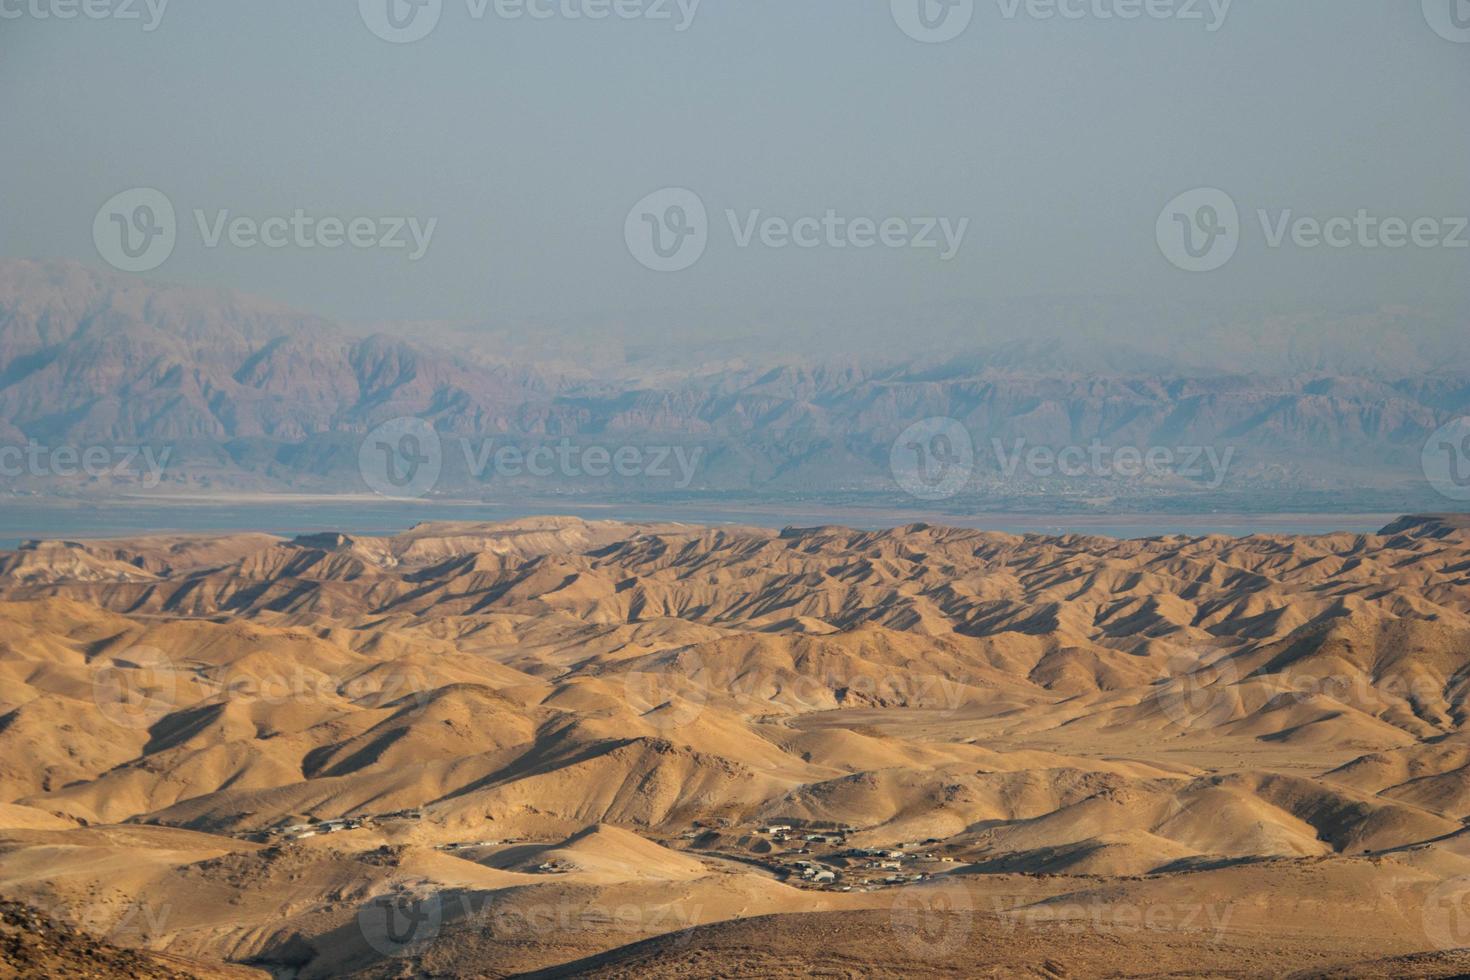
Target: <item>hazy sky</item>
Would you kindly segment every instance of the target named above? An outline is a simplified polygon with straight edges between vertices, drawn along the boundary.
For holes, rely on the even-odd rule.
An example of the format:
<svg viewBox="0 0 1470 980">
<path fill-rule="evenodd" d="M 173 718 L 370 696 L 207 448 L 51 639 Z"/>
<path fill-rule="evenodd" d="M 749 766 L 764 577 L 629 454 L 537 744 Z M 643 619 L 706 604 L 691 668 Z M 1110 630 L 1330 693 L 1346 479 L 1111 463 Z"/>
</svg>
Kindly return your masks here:
<svg viewBox="0 0 1470 980">
<path fill-rule="evenodd" d="M 174 0 L 151 31 L 148 0 L 0 0 L 0 255 L 74 258 L 101 266 L 93 220 L 111 196 L 135 186 L 160 189 L 177 210 L 177 245 L 150 278 L 238 287 L 332 316 L 482 319 L 644 309 L 864 309 L 1033 295 L 1098 294 L 1164 298 L 1217 312 L 1247 301 L 1283 307 L 1433 303 L 1470 310 L 1470 249 L 1444 247 L 1455 221 L 1420 228 L 1435 247 L 1365 248 L 1360 230 L 1337 229 L 1348 247 L 1271 246 L 1257 214 L 1415 219 L 1470 216 L 1470 43 L 1457 42 L 1455 15 L 1470 28 L 1469 0 L 1237 0 L 1219 24 L 1220 0 L 1060 0 L 1069 16 L 1041 16 L 1057 4 L 977 0 L 967 29 L 947 42 L 921 43 L 899 25 L 921 32 L 917 0 L 703 0 L 685 29 L 679 0 L 534 0 L 547 17 L 505 17 L 476 0 L 442 0 L 432 32 L 411 44 L 381 40 L 367 22 L 387 26 L 387 0 Z M 207 217 L 353 217 L 437 219 L 421 259 L 405 226 L 406 249 L 268 247 L 206 246 L 194 210 Z M 1226 190 L 1241 215 L 1237 252 L 1215 272 L 1183 272 L 1160 251 L 1160 214 L 1174 196 L 1201 186 Z M 689 188 L 708 211 L 706 252 L 682 272 L 650 271 L 627 245 L 645 221 L 633 205 L 663 187 Z M 792 229 L 817 246 L 776 248 L 780 229 L 738 242 L 751 217 L 822 218 L 831 210 L 843 230 Z M 937 217 L 936 248 L 851 247 L 866 236 L 858 219 L 906 219 L 888 229 L 897 243 Z M 41 18 L 85 4 L 138 19 Z M 1217 215 L 1194 199 L 1179 213 L 1203 235 Z M 406 0 L 393 0 L 400 21 L 422 29 Z M 929 22 L 953 28 L 938 0 L 929 0 Z M 678 224 L 664 198 L 643 213 Z M 572 19 L 602 9 L 641 16 Z"/>
</svg>

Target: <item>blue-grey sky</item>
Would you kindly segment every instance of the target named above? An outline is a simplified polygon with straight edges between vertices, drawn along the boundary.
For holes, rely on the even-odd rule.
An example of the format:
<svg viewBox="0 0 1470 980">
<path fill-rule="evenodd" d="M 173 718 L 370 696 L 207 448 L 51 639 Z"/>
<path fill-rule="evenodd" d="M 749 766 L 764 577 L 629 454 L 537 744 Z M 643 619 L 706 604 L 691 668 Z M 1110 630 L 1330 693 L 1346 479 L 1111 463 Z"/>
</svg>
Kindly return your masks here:
<svg viewBox="0 0 1470 980">
<path fill-rule="evenodd" d="M 1456 40 L 1456 19 L 1470 26 L 1470 0 L 1443 0 L 1443 19 L 1419 0 L 1235 0 L 1219 24 L 1220 0 L 1060 0 L 1070 16 L 1040 17 L 1056 5 L 977 0 L 970 25 L 951 41 L 923 44 L 902 30 L 904 0 L 702 0 L 685 30 L 678 0 L 542 0 L 550 18 L 474 16 L 477 0 L 444 0 L 434 31 L 410 44 L 379 39 L 356 0 L 174 0 L 151 31 L 148 0 L 0 0 L 0 256 L 69 257 L 102 266 L 92 230 L 99 206 L 129 187 L 158 188 L 178 210 L 177 246 L 149 278 L 240 288 L 334 317 L 492 319 L 643 310 L 862 310 L 1031 296 L 1098 294 L 1168 300 L 1219 314 L 1247 303 L 1288 310 L 1425 303 L 1470 311 L 1470 248 L 1424 247 L 1345 247 L 1271 246 L 1256 213 L 1414 219 L 1470 216 L 1470 43 Z M 418 262 L 403 249 L 206 247 L 193 211 L 263 219 L 303 209 L 311 217 L 404 216 L 438 221 Z M 953 259 L 940 248 L 862 248 L 741 246 L 725 212 L 745 223 L 758 208 L 761 217 L 938 218 L 969 222 Z M 1198 187 L 1224 189 L 1241 213 L 1238 251 L 1215 272 L 1182 272 L 1161 253 L 1157 219 L 1172 197 Z M 652 272 L 631 254 L 624 228 L 635 202 L 666 186 L 691 189 L 708 209 L 708 248 L 690 269 Z M 140 19 L 38 16 L 85 5 L 110 13 L 126 2 Z M 570 19 L 602 5 L 656 16 Z M 1100 16 L 1145 9 L 1136 20 Z"/>
</svg>

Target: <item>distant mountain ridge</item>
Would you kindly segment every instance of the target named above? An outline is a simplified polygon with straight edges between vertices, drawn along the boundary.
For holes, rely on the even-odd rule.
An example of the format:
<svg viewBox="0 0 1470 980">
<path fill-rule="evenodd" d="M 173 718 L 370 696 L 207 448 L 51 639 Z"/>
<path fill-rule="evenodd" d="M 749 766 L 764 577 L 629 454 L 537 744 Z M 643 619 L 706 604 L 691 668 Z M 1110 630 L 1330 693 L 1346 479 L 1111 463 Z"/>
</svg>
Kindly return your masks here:
<svg viewBox="0 0 1470 980">
<path fill-rule="evenodd" d="M 361 492 L 357 449 L 371 428 L 392 417 L 421 416 L 446 439 L 439 493 L 475 492 L 486 482 L 473 465 L 485 446 L 683 446 L 700 452 L 697 476 L 680 490 L 899 493 L 889 466 L 894 440 L 918 420 L 948 416 L 963 426 L 976 447 L 976 487 L 1025 494 L 1057 493 L 1054 482 L 1004 472 L 1008 455 L 1033 447 L 1207 447 L 1232 453 L 1232 466 L 1217 486 L 1308 490 L 1404 484 L 1415 479 L 1423 440 L 1443 423 L 1470 412 L 1470 369 L 1434 330 L 1387 361 L 1415 364 L 1436 357 L 1434 373 L 1257 373 L 1158 367 L 1093 374 L 1055 367 L 1062 343 L 1047 351 L 1045 339 L 939 350 L 929 346 L 886 359 L 846 354 L 803 360 L 751 351 L 738 363 L 700 360 L 692 341 L 683 372 L 630 355 L 588 350 L 586 366 L 568 365 L 565 345 L 546 358 L 504 333 L 387 325 L 370 333 L 239 294 L 154 284 L 65 262 L 0 261 L 0 445 L 167 445 L 172 452 L 167 485 Z M 1069 493 L 1154 495 L 1198 491 L 1200 479 L 1128 479 L 1092 474 L 1071 483 Z M 669 490 L 668 481 L 558 473 L 535 481 L 545 491 Z M 1341 329 L 1359 345 L 1401 312 L 1346 320 Z M 48 473 L 0 477 L 13 490 L 74 489 Z M 1312 347 L 1287 325 L 1276 324 L 1277 344 Z"/>
</svg>

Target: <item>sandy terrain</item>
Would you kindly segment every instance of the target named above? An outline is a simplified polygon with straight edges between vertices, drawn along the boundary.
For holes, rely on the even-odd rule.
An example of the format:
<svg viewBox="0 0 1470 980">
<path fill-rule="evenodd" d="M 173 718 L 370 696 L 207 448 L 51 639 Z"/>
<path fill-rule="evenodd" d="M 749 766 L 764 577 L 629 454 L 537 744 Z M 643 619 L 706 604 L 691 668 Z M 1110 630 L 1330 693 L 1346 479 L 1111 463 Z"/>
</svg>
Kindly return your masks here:
<svg viewBox="0 0 1470 980">
<path fill-rule="evenodd" d="M 1464 728 L 1470 671 L 1470 521 L 1407 517 L 1374 535 L 1165 538 L 1027 537 L 918 525 L 891 531 L 711 529 L 546 518 L 498 524 L 430 524 L 391 538 L 231 536 L 32 543 L 0 557 L 0 893 L 96 942 L 104 969 L 128 947 L 173 958 L 128 967 L 283 977 L 583 975 L 1079 976 L 1450 976 L 1470 971 L 1470 733 Z"/>
</svg>

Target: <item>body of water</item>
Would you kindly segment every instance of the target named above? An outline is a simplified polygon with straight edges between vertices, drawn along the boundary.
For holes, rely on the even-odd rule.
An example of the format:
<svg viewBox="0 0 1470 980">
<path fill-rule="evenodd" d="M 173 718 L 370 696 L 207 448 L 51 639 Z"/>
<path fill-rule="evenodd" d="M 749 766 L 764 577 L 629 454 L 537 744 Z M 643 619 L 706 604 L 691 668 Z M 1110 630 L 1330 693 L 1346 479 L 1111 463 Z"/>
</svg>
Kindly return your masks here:
<svg viewBox="0 0 1470 980">
<path fill-rule="evenodd" d="M 32 538 L 94 539 L 177 532 L 200 533 L 259 531 L 285 536 L 324 531 L 372 535 L 393 534 L 425 521 L 500 521 L 551 514 L 601 520 L 680 522 L 703 525 L 748 525 L 767 527 L 841 525 L 863 529 L 893 527 L 920 521 L 1022 534 L 1080 533 L 1125 538 L 1178 534 L 1318 534 L 1340 532 L 1373 533 L 1396 518 L 1398 514 L 1172 514 L 1062 515 L 987 513 L 970 516 L 883 509 L 753 504 L 702 507 L 690 504 L 611 504 L 547 500 L 513 504 L 281 497 L 226 503 L 206 500 L 128 501 L 109 506 L 101 503 L 15 498 L 0 503 L 0 548 L 8 549 Z"/>
</svg>

